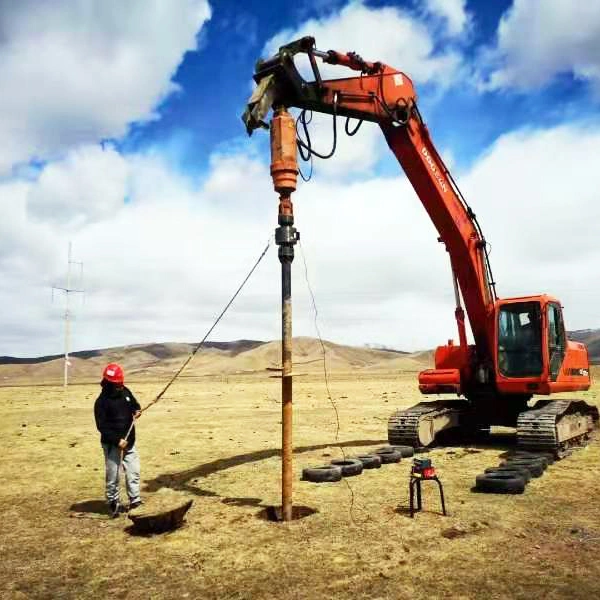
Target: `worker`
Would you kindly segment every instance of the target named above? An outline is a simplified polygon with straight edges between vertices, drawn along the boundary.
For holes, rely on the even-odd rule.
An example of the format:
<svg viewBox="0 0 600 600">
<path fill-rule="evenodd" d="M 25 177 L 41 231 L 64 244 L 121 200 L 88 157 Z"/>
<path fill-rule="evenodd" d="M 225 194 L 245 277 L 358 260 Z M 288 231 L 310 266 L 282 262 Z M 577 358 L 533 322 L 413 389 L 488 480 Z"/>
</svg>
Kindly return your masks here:
<svg viewBox="0 0 600 600">
<path fill-rule="evenodd" d="M 135 427 L 131 427 L 134 420 L 141 416 L 141 407 L 131 391 L 124 384 L 124 370 L 119 364 L 111 363 L 104 368 L 102 379 L 100 383 L 102 390 L 95 403 L 94 410 L 96 425 L 101 435 L 101 444 L 104 452 L 106 481 L 106 497 L 112 518 L 118 517 L 122 509 L 120 501 L 119 482 L 119 474 L 121 463 L 125 471 L 126 488 L 129 499 L 129 511 L 143 504 L 140 495 L 140 461 L 135 445 Z M 127 437 L 130 426 L 131 430 Z"/>
</svg>

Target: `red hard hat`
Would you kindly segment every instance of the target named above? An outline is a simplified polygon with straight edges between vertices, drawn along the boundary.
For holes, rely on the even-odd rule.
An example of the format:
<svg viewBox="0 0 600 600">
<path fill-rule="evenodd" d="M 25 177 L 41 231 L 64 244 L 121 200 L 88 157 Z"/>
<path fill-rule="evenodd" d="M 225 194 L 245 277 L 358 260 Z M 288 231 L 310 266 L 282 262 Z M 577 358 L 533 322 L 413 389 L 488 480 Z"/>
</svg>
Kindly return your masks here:
<svg viewBox="0 0 600 600">
<path fill-rule="evenodd" d="M 122 368 L 119 364 L 115 363 L 110 363 L 104 368 L 103 375 L 103 379 L 115 383 L 124 383 L 124 372 Z"/>
</svg>

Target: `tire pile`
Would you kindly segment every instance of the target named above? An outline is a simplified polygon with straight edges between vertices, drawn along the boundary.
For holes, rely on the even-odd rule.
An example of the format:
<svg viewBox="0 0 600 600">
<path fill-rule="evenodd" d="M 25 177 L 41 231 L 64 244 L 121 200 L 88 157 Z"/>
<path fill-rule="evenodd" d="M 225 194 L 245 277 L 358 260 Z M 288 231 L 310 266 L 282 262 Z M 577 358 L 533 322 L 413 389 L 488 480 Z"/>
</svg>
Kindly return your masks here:
<svg viewBox="0 0 600 600">
<path fill-rule="evenodd" d="M 408 457 L 413 456 L 414 452 L 413 448 L 409 446 L 387 446 L 377 450 L 373 453 L 357 455 L 356 457 L 332 460 L 329 464 L 315 467 L 304 468 L 302 472 L 302 480 L 317 483 L 335 482 L 339 481 L 344 477 L 349 477 L 359 475 L 366 469 L 380 469 L 383 464 L 399 463 L 403 457 Z"/>
<path fill-rule="evenodd" d="M 475 490 L 484 493 L 511 494 L 519 494 L 523 493 L 528 482 L 533 478 L 541 477 L 548 466 L 554 462 L 555 457 L 552 453 L 519 451 L 512 454 L 497 467 L 486 468 L 484 473 L 476 476 Z"/>
</svg>

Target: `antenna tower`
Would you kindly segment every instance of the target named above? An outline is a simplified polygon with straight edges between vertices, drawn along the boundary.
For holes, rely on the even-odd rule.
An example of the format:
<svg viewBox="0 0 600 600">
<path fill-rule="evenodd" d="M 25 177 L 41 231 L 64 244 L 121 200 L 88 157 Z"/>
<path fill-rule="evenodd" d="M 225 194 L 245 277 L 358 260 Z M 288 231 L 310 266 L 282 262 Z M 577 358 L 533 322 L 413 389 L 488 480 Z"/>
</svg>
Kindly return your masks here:
<svg viewBox="0 0 600 600">
<path fill-rule="evenodd" d="M 70 295 L 74 293 L 84 293 L 84 289 L 82 289 L 83 269 L 83 262 L 72 261 L 72 242 L 68 243 L 68 262 L 66 287 L 53 286 L 52 291 L 56 290 L 64 292 L 65 296 L 65 305 L 64 320 L 65 324 L 64 339 L 64 378 L 63 385 L 66 390 L 68 383 L 68 368 L 70 365 L 69 358 L 71 330 L 70 323 L 72 316 L 70 308 Z M 71 288 L 72 272 L 72 265 L 79 265 L 80 269 L 80 288 Z"/>
</svg>

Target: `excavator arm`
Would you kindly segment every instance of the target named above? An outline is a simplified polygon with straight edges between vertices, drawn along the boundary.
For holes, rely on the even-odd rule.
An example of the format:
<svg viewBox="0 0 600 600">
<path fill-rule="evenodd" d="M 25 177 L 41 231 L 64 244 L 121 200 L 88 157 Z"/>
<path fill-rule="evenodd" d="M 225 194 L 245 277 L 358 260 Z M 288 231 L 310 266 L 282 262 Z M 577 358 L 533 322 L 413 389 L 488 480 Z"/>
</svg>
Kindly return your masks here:
<svg viewBox="0 0 600 600">
<path fill-rule="evenodd" d="M 491 321 L 496 296 L 487 259 L 486 244 L 473 213 L 462 197 L 436 149 L 417 107 L 417 97 L 411 80 L 407 75 L 380 62 L 367 62 L 355 53 L 323 52 L 316 50 L 314 38 L 306 37 L 280 48 L 275 56 L 257 63 L 254 76 L 257 86 L 242 117 L 250 135 L 258 127 L 266 127 L 265 120 L 272 107 L 292 107 L 376 123 L 380 126 L 389 146 L 405 172 L 436 228 L 450 256 L 457 304 L 456 312 L 463 362 L 467 363 L 467 352 L 464 316 L 458 292 L 460 288 L 473 333 L 479 362 L 489 365 L 493 355 Z M 325 63 L 344 66 L 361 73 L 357 76 L 343 79 L 323 80 L 318 67 L 317 58 Z M 297 69 L 294 59 L 300 53 L 307 55 L 315 81 L 306 81 Z"/>
</svg>

